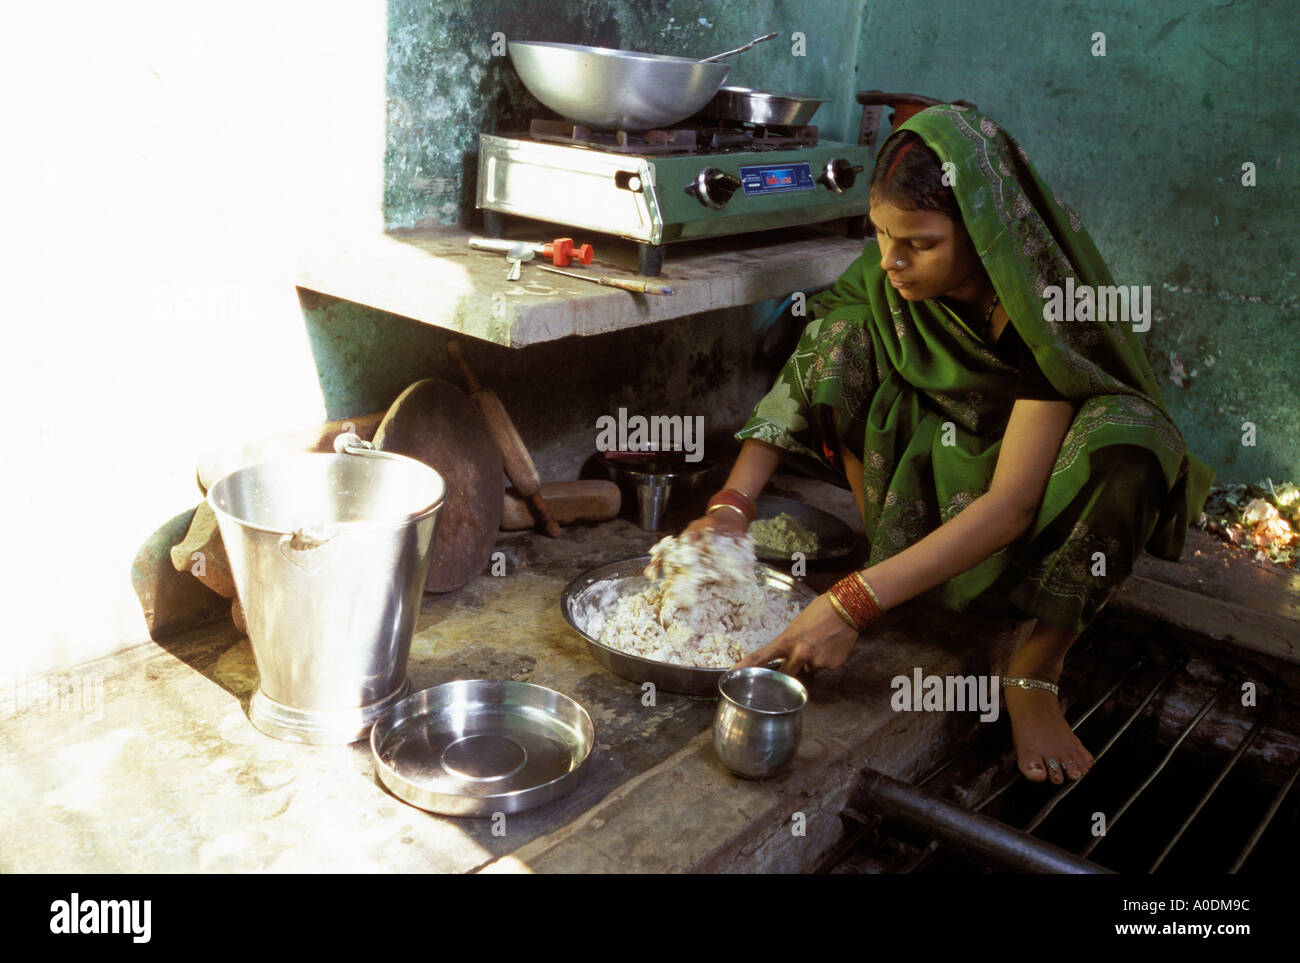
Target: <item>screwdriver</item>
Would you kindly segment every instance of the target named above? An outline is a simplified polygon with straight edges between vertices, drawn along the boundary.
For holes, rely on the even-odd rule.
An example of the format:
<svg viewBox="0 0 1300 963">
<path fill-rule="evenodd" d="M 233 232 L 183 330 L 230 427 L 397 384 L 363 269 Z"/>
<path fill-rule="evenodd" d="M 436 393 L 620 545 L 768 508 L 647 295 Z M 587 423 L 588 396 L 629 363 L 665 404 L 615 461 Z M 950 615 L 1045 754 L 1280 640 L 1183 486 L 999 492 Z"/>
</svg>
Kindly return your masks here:
<svg viewBox="0 0 1300 963">
<path fill-rule="evenodd" d="M 671 295 L 675 292 L 670 288 L 644 281 L 629 280 L 604 276 L 599 277 L 560 270 L 542 265 L 537 265 L 538 270 L 545 271 L 620 289 L 635 293 L 663 295 Z"/>
</svg>

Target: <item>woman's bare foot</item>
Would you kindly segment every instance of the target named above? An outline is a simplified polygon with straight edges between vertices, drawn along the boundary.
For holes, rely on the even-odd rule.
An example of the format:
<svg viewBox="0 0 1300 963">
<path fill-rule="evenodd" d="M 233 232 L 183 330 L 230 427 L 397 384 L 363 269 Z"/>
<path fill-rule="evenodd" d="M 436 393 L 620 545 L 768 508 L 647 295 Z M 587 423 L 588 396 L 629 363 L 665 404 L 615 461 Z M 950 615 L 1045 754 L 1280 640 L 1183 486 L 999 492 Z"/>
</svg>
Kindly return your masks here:
<svg viewBox="0 0 1300 963">
<path fill-rule="evenodd" d="M 1024 689 L 1017 686 L 1007 686 L 1002 689 L 1002 697 L 1011 718 L 1013 740 L 1016 748 L 1019 768 L 1026 778 L 1035 782 L 1047 780 L 1059 785 L 1067 778 L 1075 781 L 1092 767 L 1093 757 L 1076 737 L 1066 721 L 1054 693 L 1040 689 Z"/>
<path fill-rule="evenodd" d="M 1092 767 L 1094 759 L 1071 730 L 1060 708 L 1056 694 L 1046 689 L 1007 685 L 1002 688 L 1002 697 L 1011 718 L 1013 739 L 1017 752 L 1018 766 L 1027 779 L 1036 782 L 1047 780 L 1058 785 L 1068 779 L 1077 780 Z M 1065 655 L 1078 635 L 1040 620 L 1027 640 L 1013 654 L 1004 677 L 1054 681 L 1060 678 Z"/>
</svg>

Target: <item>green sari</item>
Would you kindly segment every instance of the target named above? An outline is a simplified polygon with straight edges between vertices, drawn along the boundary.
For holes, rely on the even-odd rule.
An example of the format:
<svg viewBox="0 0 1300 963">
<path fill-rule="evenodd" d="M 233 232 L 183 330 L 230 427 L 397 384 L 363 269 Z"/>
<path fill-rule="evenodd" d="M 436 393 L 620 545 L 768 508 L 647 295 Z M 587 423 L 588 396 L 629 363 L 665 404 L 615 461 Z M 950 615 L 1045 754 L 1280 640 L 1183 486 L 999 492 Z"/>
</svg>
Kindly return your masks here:
<svg viewBox="0 0 1300 963">
<path fill-rule="evenodd" d="M 1076 216 L 1040 180 L 1020 146 L 993 122 L 969 108 L 945 105 L 925 109 L 899 128 L 916 132 L 948 167 L 963 221 L 1010 321 L 1055 389 L 1077 407 L 1032 526 L 1025 536 L 929 593 L 932 600 L 957 611 L 977 600 L 1081 632 L 1128 574 L 1143 547 L 1163 559 L 1178 560 L 1189 520 L 1197 519 L 1214 473 L 1186 450 L 1128 317 L 1079 317 L 1067 302 L 1064 319 L 1043 310 L 1049 287 L 1114 285 L 1105 264 Z M 888 284 L 874 240 L 831 289 L 813 299 L 814 316 L 779 378 L 737 437 L 775 444 L 806 471 L 843 485 L 831 452 L 849 450 L 863 463 L 864 522 L 872 565 L 897 554 L 958 513 L 989 487 L 1014 398 L 1017 374 L 943 301 L 907 302 Z"/>
</svg>

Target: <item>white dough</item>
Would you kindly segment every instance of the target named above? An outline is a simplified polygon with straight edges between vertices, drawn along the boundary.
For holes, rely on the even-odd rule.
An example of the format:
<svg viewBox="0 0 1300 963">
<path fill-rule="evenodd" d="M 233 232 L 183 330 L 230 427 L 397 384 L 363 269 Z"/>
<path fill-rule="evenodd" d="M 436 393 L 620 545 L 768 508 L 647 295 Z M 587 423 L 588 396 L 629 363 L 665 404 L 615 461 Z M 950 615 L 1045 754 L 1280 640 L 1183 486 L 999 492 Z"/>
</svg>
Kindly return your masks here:
<svg viewBox="0 0 1300 963">
<path fill-rule="evenodd" d="M 593 585 L 586 632 L 606 645 L 642 658 L 691 667 L 725 668 L 772 641 L 800 611 L 803 605 L 787 593 L 763 585 L 757 574 L 753 543 L 749 538 L 720 537 L 685 541 L 669 536 L 652 547 L 649 574 L 659 582 L 637 593 L 618 598 L 615 582 Z"/>
</svg>

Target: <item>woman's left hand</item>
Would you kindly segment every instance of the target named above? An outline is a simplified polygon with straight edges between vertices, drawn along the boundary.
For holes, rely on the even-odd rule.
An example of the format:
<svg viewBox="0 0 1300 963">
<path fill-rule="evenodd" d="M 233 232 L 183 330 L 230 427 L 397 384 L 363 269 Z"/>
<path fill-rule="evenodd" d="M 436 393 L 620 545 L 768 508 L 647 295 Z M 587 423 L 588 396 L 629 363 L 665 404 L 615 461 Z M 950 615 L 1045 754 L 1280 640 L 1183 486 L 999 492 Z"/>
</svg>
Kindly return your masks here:
<svg viewBox="0 0 1300 963">
<path fill-rule="evenodd" d="M 837 612 L 826 594 L 819 596 L 793 620 L 780 635 L 765 647 L 751 654 L 736 664 L 736 668 L 761 666 L 775 659 L 785 659 L 780 671 L 795 676 L 802 668 L 823 669 L 836 669 L 844 663 L 859 635 Z"/>
</svg>

